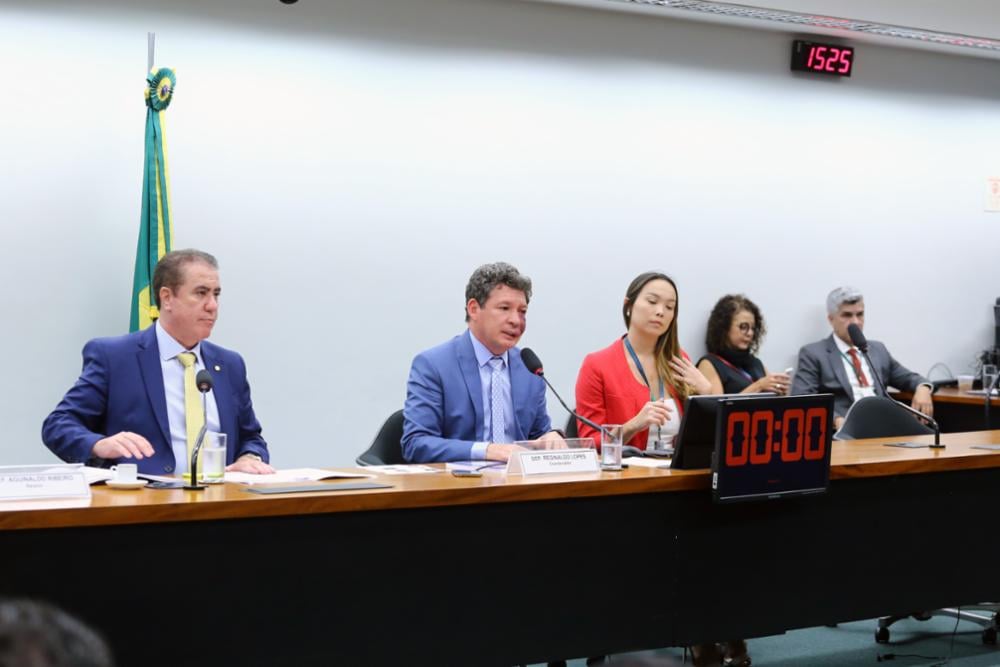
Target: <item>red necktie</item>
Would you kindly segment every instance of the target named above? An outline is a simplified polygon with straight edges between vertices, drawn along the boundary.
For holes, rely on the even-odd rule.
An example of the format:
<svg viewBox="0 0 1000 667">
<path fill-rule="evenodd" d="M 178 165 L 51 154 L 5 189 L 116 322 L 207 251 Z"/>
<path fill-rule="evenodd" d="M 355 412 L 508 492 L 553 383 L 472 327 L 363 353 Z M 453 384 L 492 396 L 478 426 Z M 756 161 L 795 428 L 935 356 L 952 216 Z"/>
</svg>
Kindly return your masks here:
<svg viewBox="0 0 1000 667">
<path fill-rule="evenodd" d="M 855 372 L 861 387 L 869 387 L 869 382 L 863 370 L 860 359 L 855 348 L 851 347 L 849 352 Z"/>
</svg>

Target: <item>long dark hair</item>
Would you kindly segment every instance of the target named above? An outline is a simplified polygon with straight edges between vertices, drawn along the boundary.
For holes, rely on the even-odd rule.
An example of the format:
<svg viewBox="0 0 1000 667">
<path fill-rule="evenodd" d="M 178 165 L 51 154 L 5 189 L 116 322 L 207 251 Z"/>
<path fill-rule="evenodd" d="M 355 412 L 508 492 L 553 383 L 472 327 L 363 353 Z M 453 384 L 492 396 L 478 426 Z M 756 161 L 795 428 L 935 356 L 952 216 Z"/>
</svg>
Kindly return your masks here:
<svg viewBox="0 0 1000 667">
<path fill-rule="evenodd" d="M 711 311 L 708 321 L 705 340 L 706 348 L 710 353 L 718 355 L 731 348 L 729 341 L 729 332 L 734 316 L 742 310 L 750 312 L 755 319 L 754 334 L 749 349 L 750 354 L 755 354 L 759 349 L 766 331 L 764 320 L 759 307 L 743 294 L 733 295 L 729 294 L 720 298 Z"/>
<path fill-rule="evenodd" d="M 677 331 L 677 324 L 679 309 L 679 292 L 675 283 L 670 277 L 662 273 L 650 271 L 639 275 L 630 284 L 627 289 L 622 311 L 626 328 L 630 327 L 631 313 L 632 307 L 645 285 L 655 280 L 663 280 L 669 283 L 674 288 L 677 299 L 672 320 L 666 331 L 658 337 L 654 350 L 657 371 L 667 384 L 673 387 L 681 403 L 688 397 L 689 390 L 685 382 L 676 382 L 669 362 L 675 356 L 680 356 L 680 348 Z"/>
</svg>

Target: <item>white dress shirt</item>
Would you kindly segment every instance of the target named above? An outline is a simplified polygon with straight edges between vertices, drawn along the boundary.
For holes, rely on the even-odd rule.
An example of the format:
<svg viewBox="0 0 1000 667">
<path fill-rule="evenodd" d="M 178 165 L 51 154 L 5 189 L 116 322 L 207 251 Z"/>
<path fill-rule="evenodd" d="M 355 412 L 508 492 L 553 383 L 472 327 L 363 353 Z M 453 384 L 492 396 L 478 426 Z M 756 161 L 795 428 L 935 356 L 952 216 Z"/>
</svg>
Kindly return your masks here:
<svg viewBox="0 0 1000 667">
<path fill-rule="evenodd" d="M 836 345 L 841 354 L 843 364 L 852 389 L 854 401 L 867 396 L 874 396 L 876 391 L 875 386 L 876 381 L 871 369 L 867 362 L 865 356 L 861 354 L 859 350 L 848 344 L 835 335 L 833 337 Z M 859 358 L 863 372 L 868 382 L 868 387 L 862 387 L 857 375 L 849 351 L 854 349 Z"/>
</svg>

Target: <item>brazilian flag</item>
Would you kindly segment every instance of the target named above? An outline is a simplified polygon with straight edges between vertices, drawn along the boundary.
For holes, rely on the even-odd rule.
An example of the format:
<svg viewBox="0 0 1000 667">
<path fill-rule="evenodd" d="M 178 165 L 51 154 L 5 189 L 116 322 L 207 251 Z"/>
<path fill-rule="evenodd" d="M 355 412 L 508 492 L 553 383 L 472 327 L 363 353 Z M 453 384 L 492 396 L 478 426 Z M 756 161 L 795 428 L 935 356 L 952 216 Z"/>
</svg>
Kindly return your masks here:
<svg viewBox="0 0 1000 667">
<path fill-rule="evenodd" d="M 130 331 L 145 329 L 159 316 L 152 290 L 152 278 L 155 267 L 160 258 L 171 250 L 173 234 L 169 192 L 169 176 L 167 165 L 162 112 L 169 106 L 176 83 L 174 71 L 168 68 L 152 69 L 147 79 L 145 95 L 147 109 L 145 139 L 145 158 L 140 228 L 138 237 L 131 308 Z"/>
</svg>

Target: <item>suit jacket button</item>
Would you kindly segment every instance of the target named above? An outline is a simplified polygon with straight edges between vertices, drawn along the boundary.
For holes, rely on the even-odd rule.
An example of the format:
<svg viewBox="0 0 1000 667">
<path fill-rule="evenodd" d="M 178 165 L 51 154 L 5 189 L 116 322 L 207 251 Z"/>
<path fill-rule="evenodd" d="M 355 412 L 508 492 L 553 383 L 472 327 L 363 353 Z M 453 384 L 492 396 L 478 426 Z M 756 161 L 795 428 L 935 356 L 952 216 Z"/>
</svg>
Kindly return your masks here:
<svg viewBox="0 0 1000 667">
<path fill-rule="evenodd" d="M 164 467 L 164 471 L 167 473 L 171 473 L 174 471 L 174 467 L 169 465 L 165 466 Z"/>
</svg>

